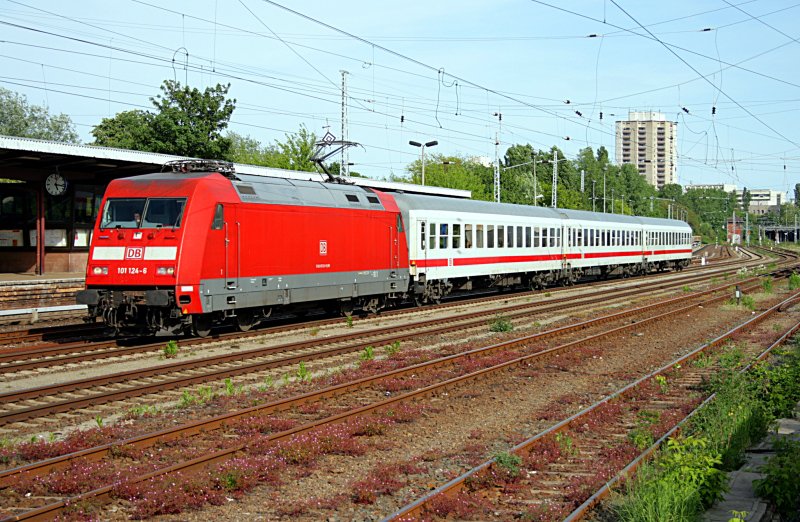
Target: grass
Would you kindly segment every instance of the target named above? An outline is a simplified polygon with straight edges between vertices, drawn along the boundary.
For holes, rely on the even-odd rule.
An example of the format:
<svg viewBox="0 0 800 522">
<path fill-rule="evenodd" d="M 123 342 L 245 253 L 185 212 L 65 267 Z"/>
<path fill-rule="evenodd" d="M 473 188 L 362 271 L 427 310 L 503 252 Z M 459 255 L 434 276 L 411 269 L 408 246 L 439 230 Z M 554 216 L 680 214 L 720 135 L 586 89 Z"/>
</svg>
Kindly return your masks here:
<svg viewBox="0 0 800 522">
<path fill-rule="evenodd" d="M 789 290 L 794 290 L 800 288 L 800 274 L 794 273 L 792 273 L 789 278 L 788 286 Z"/>
</svg>

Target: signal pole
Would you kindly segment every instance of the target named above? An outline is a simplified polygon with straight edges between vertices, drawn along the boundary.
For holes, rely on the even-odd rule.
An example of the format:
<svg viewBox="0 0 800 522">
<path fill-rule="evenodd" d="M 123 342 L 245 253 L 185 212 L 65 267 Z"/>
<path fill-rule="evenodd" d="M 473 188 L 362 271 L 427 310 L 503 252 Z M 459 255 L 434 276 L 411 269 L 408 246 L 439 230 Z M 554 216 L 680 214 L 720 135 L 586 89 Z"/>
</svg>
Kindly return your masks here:
<svg viewBox="0 0 800 522">
<path fill-rule="evenodd" d="M 345 70 L 340 70 L 342 81 L 342 99 L 341 103 L 342 113 L 342 121 L 341 140 L 345 142 L 349 141 L 348 134 L 347 109 L 347 94 L 346 77 L 349 72 Z M 341 153 L 340 175 L 349 176 L 349 156 L 348 147 L 343 147 Z"/>
</svg>

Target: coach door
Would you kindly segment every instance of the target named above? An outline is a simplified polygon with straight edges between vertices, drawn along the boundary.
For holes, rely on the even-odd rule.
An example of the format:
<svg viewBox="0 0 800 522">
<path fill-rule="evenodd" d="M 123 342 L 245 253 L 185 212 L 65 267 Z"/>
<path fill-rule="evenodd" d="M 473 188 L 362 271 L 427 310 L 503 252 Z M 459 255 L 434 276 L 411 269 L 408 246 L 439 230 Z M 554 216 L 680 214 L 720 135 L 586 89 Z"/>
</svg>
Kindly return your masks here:
<svg viewBox="0 0 800 522">
<path fill-rule="evenodd" d="M 423 267 L 427 267 L 427 220 L 419 220 L 417 223 L 419 234 L 419 239 L 416 245 L 413 248 L 418 267 L 421 263 Z M 417 276 L 420 273 L 419 268 L 417 268 Z"/>
</svg>

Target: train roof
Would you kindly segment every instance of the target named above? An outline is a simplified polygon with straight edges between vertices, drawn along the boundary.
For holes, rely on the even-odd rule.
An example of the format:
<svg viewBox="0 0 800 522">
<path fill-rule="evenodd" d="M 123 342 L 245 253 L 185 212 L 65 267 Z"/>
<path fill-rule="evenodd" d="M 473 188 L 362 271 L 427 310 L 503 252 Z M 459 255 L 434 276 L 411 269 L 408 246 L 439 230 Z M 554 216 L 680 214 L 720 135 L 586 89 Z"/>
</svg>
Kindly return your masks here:
<svg viewBox="0 0 800 522">
<path fill-rule="evenodd" d="M 566 219 L 604 223 L 623 223 L 640 225 L 679 226 L 689 229 L 689 225 L 683 221 L 677 220 L 585 211 L 556 208 L 521 205 L 471 200 L 458 200 L 419 195 L 405 194 L 395 194 L 394 196 L 400 209 L 405 215 L 410 210 L 426 210 L 452 212 L 465 212 L 476 214 L 496 215 L 500 214 L 507 215 L 557 219 Z"/>
</svg>

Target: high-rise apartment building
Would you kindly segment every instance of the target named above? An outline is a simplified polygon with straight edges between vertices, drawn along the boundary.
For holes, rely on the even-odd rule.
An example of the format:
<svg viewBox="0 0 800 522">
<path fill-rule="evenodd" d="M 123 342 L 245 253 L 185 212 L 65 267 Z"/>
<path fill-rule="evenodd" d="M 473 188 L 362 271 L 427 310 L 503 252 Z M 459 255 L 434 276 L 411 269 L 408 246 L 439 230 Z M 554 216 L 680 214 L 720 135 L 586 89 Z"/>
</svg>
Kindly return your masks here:
<svg viewBox="0 0 800 522">
<path fill-rule="evenodd" d="M 629 112 L 628 121 L 616 121 L 616 161 L 619 165 L 627 163 L 633 164 L 651 185 L 660 188 L 667 184 L 677 183 L 677 122 L 667 121 L 664 114 L 655 112 Z"/>
</svg>

